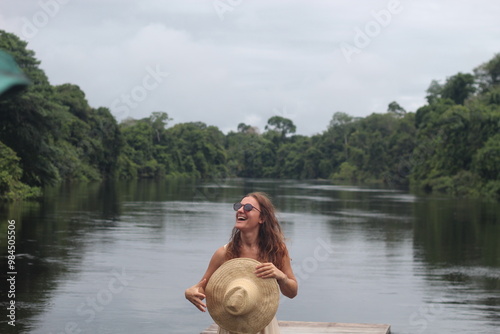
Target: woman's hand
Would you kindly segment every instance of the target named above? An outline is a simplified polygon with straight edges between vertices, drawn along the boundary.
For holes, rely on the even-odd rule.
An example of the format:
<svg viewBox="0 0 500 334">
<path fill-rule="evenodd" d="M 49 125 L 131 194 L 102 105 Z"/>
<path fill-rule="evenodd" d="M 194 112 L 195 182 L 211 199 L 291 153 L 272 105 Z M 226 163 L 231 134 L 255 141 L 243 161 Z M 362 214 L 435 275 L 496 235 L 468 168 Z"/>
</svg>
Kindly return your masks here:
<svg viewBox="0 0 500 334">
<path fill-rule="evenodd" d="M 255 273 L 257 277 L 264 278 L 274 278 L 280 281 L 287 279 L 287 275 L 277 268 L 275 266 L 273 263 L 263 263 L 261 264 L 256 266 L 256 270 Z"/>
<path fill-rule="evenodd" d="M 290 298 L 294 298 L 297 294 L 298 289 L 298 285 L 292 270 L 289 261 L 284 268 L 284 272 L 275 267 L 274 263 L 264 263 L 257 265 L 255 273 L 257 277 L 264 278 L 275 278 L 277 281 L 281 291 L 284 295 Z"/>
<path fill-rule="evenodd" d="M 207 307 L 205 303 L 203 303 L 203 299 L 207 298 L 206 297 L 204 293 L 204 286 L 206 282 L 206 278 L 204 278 L 197 284 L 185 290 L 185 296 L 187 300 L 188 300 L 196 306 L 200 311 L 205 312 Z"/>
</svg>

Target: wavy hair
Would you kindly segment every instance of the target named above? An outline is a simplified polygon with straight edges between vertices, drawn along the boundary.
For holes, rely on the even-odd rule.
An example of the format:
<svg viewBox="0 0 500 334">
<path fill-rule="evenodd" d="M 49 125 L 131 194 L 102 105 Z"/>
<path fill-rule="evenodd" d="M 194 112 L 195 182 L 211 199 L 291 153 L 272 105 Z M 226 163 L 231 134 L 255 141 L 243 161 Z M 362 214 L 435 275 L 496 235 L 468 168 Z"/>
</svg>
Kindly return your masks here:
<svg viewBox="0 0 500 334">
<path fill-rule="evenodd" d="M 249 197 L 253 197 L 259 203 L 261 212 L 260 215 L 264 222 L 260 226 L 258 237 L 259 251 L 259 261 L 264 262 L 272 262 L 280 271 L 283 267 L 285 258 L 288 254 L 283 233 L 280 225 L 275 213 L 275 209 L 273 204 L 266 193 L 260 192 L 254 192 L 248 194 L 242 198 Z M 240 230 L 233 228 L 229 243 L 228 244 L 226 250 L 226 260 L 240 257 L 241 243 L 242 245 Z"/>
</svg>

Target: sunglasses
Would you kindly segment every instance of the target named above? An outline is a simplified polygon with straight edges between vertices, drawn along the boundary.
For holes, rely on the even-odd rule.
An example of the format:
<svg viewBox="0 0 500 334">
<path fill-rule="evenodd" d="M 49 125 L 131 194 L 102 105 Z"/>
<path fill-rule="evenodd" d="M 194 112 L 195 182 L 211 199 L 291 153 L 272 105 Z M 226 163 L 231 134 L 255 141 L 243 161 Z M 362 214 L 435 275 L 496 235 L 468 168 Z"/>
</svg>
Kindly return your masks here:
<svg viewBox="0 0 500 334">
<path fill-rule="evenodd" d="M 244 210 L 248 212 L 254 209 L 260 212 L 261 212 L 260 210 L 255 207 L 251 204 L 248 203 L 244 205 L 238 202 L 233 204 L 233 208 L 236 212 L 237 211 L 242 207 L 244 208 Z"/>
</svg>

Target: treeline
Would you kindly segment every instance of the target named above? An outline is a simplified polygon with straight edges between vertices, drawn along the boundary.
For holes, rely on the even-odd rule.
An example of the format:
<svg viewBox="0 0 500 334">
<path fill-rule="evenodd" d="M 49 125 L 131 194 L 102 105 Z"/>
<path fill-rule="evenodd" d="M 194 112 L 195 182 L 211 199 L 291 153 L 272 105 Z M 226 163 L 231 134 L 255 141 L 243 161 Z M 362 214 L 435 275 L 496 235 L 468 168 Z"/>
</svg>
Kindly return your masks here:
<svg viewBox="0 0 500 334">
<path fill-rule="evenodd" d="M 115 119 L 107 108 L 92 109 L 86 101 L 84 93 L 75 85 L 67 84 L 52 87 L 44 71 L 39 68 L 40 62 L 34 57 L 34 52 L 26 48 L 27 43 L 12 34 L 0 30 L 0 48 L 10 54 L 33 83 L 21 93 L 0 96 L 0 197 L 11 199 L 40 196 L 40 186 L 52 184 L 66 180 L 97 180 L 114 175 L 122 145 L 121 133 Z"/>
<path fill-rule="evenodd" d="M 52 87 L 31 50 L 15 35 L 0 31 L 0 48 L 10 53 L 33 83 L 22 93 L 0 97 L 0 197 L 9 199 L 39 196 L 42 186 L 65 181 L 95 181 L 107 179 L 124 179 L 174 177 L 215 178 L 238 177 L 304 179 L 331 179 L 337 182 L 383 182 L 391 186 L 410 186 L 430 192 L 437 191 L 462 196 L 486 196 L 500 199 L 500 53 L 470 73 L 459 73 L 440 83 L 434 80 L 427 91 L 427 104 L 413 112 L 406 112 L 396 101 L 389 104 L 387 111 L 360 118 L 341 112 L 334 113 L 331 122 L 323 133 L 311 136 L 295 135 L 296 125 L 289 119 L 279 116 L 271 117 L 262 133 L 251 125 L 240 123 L 236 132 L 222 133 L 217 127 L 198 122 L 169 125 L 171 120 L 166 112 L 158 111 L 143 119 L 127 119 L 118 124 L 108 108 L 93 108 L 89 106 L 84 93 L 78 86 L 67 84 Z"/>
</svg>

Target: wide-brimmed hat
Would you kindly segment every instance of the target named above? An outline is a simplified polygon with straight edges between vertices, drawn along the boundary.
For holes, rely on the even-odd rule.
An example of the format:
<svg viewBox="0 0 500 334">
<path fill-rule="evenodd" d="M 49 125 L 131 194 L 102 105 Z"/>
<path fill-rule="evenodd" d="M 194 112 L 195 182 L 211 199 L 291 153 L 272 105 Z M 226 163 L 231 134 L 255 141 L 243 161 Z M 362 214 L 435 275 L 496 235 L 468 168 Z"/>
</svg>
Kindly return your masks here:
<svg viewBox="0 0 500 334">
<path fill-rule="evenodd" d="M 206 287 L 207 308 L 213 320 L 222 328 L 231 332 L 236 333 L 255 334 L 262 330 L 271 322 L 277 311 L 279 303 L 279 287 L 275 278 L 262 279 L 255 275 L 255 268 L 261 262 L 248 258 L 237 258 L 225 262 L 212 274 Z"/>
</svg>

